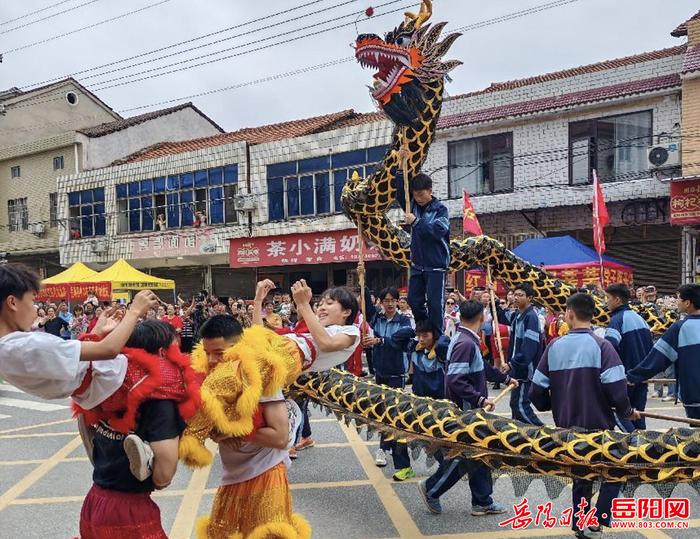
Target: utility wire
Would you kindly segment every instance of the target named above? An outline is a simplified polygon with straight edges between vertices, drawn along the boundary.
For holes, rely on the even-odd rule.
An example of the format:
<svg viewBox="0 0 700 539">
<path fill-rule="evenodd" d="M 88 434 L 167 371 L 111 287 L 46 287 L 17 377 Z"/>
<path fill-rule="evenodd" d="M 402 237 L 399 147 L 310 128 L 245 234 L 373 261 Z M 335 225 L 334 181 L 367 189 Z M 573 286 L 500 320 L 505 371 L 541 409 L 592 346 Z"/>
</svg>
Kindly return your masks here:
<svg viewBox="0 0 700 539">
<path fill-rule="evenodd" d="M 55 17 L 69 12 L 94 3 L 100 0 L 88 0 L 88 1 L 78 5 L 43 17 L 14 27 L 0 32 L 0 36 L 35 24 Z"/>
<path fill-rule="evenodd" d="M 159 1 L 145 6 L 141 8 L 123 13 L 119 15 L 82 27 L 46 38 L 8 50 L 1 54 L 6 55 L 23 50 L 58 39 L 89 29 L 97 27 L 147 10 L 169 2 L 171 0 L 159 0 Z"/>
<path fill-rule="evenodd" d="M 63 0 L 40 9 L 30 12 L 26 13 L 22 15 L 6 21 L 0 23 L 0 27 L 11 23 L 31 16 L 58 6 L 75 0 Z"/>
</svg>

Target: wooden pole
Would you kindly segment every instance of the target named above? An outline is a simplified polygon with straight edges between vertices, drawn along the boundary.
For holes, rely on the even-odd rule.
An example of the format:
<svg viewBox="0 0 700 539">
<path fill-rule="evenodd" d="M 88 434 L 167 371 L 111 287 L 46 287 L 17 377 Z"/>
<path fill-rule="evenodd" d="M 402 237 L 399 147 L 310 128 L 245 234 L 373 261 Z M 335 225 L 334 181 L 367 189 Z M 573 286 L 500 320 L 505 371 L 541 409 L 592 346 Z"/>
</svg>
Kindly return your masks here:
<svg viewBox="0 0 700 539">
<path fill-rule="evenodd" d="M 492 401 L 495 404 L 502 399 L 515 388 L 511 385 L 506 386 Z"/>
<path fill-rule="evenodd" d="M 500 331 L 500 325 L 498 320 L 498 316 L 495 299 L 495 293 L 492 287 L 493 283 L 491 273 L 490 263 L 487 263 L 487 284 L 489 289 L 491 310 L 492 314 L 493 330 L 499 357 L 494 359 L 495 367 L 500 370 L 505 361 L 504 360 L 504 354 Z"/>
<path fill-rule="evenodd" d="M 692 426 L 700 427 L 700 420 L 683 417 L 674 416 L 640 411 L 640 414 L 645 417 L 665 420 L 677 422 L 686 423 Z"/>
<path fill-rule="evenodd" d="M 362 223 L 358 221 L 358 260 L 357 271 L 359 279 L 360 293 L 360 309 L 362 316 L 362 323 L 360 324 L 361 338 L 364 337 L 363 328 L 367 322 L 365 304 L 365 276 L 364 253 L 364 240 L 362 232 Z"/>
</svg>

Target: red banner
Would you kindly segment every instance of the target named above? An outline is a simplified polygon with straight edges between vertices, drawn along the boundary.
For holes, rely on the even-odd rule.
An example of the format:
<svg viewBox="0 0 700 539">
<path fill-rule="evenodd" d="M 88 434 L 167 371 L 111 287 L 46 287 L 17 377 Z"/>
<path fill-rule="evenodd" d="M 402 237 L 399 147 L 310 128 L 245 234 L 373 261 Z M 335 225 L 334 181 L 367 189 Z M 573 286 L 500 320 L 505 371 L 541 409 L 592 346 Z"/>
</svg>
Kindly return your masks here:
<svg viewBox="0 0 700 539">
<path fill-rule="evenodd" d="M 358 258 L 358 235 L 355 229 L 336 231 L 291 235 L 231 239 L 229 249 L 230 267 L 234 268 L 312 264 L 348 262 L 356 262 Z M 364 257 L 365 261 L 373 261 L 380 260 L 381 256 L 376 249 L 365 244 Z"/>
<path fill-rule="evenodd" d="M 83 283 L 47 284 L 42 287 L 36 298 L 41 301 L 48 300 L 60 301 L 63 300 L 74 300 L 80 302 L 84 302 L 87 298 L 89 292 L 93 292 L 100 301 L 111 301 L 112 297 L 112 288 L 110 282 L 87 282 Z"/>
<path fill-rule="evenodd" d="M 670 217 L 672 225 L 683 225 L 696 224 L 700 223 L 700 179 L 671 182 L 670 191 L 671 195 L 670 206 L 671 215 Z"/>
<path fill-rule="evenodd" d="M 572 268 L 544 268 L 549 274 L 561 280 L 579 287 L 589 284 L 599 285 L 601 272 L 600 267 L 597 264 Z M 619 267 L 608 267 L 604 265 L 602 270 L 603 282 L 603 286 L 606 287 L 610 284 L 617 283 L 628 285 L 632 284 L 633 276 L 632 271 L 628 271 Z M 465 289 L 470 290 L 475 287 L 485 287 L 486 277 L 484 272 L 477 270 L 470 270 L 465 272 Z M 503 296 L 508 292 L 505 286 L 500 280 L 496 280 L 498 296 Z"/>
</svg>

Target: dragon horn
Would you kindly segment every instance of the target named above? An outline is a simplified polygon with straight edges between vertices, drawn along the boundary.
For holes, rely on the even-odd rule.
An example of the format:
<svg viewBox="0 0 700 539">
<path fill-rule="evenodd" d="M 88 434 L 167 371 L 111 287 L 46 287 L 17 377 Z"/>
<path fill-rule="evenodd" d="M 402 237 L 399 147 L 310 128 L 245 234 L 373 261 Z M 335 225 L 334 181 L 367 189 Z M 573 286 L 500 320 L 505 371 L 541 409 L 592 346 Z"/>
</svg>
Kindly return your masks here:
<svg viewBox="0 0 700 539">
<path fill-rule="evenodd" d="M 432 17 L 432 0 L 422 0 L 421 6 L 418 15 L 410 12 L 405 12 L 405 22 L 407 23 L 413 21 L 414 25 L 414 29 L 420 29 L 423 24 Z"/>
</svg>

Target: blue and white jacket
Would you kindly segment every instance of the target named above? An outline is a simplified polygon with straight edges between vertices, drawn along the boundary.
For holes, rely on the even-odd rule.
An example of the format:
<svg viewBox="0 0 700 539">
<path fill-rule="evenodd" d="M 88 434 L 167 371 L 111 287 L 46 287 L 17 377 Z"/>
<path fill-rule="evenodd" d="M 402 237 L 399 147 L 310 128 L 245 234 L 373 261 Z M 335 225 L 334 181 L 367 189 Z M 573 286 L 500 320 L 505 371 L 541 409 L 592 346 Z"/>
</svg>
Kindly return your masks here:
<svg viewBox="0 0 700 539">
<path fill-rule="evenodd" d="M 689 315 L 684 319 L 674 323 L 655 344 L 647 356 L 633 369 L 627 372 L 627 380 L 632 383 L 640 383 L 663 371 L 671 365 L 675 365 L 675 369 L 679 392 L 679 398 L 685 406 L 700 406 L 700 315 Z"/>
<path fill-rule="evenodd" d="M 432 360 L 429 356 L 430 350 L 416 350 L 417 342 L 415 338 L 415 331 L 411 328 L 401 328 L 392 336 L 392 340 L 395 345 L 408 353 L 413 366 L 412 385 L 412 391 L 415 395 L 440 399 L 444 398 L 445 363 L 450 343 L 450 339 L 444 335 L 439 338 L 435 345 L 435 356 Z"/>
<path fill-rule="evenodd" d="M 377 374 L 387 377 L 392 376 L 400 376 L 405 375 L 408 371 L 408 358 L 407 353 L 392 340 L 392 336 L 402 328 L 406 328 L 411 329 L 410 324 L 410 320 L 405 316 L 397 312 L 389 321 L 384 314 L 377 314 L 371 324 L 375 337 L 380 338 L 381 342 L 372 348 L 372 356 L 373 366 Z"/>
<path fill-rule="evenodd" d="M 446 271 L 450 263 L 449 229 L 449 214 L 447 208 L 434 197 L 426 206 L 422 207 L 414 202 L 412 211 L 416 218 L 412 225 L 411 244 L 410 248 L 411 258 L 411 264 L 414 269 L 421 271 Z"/>
<path fill-rule="evenodd" d="M 539 316 L 533 305 L 531 305 L 522 312 L 515 310 L 503 310 L 497 306 L 499 322 L 510 325 L 511 331 L 508 353 L 508 360 L 511 368 L 510 375 L 519 380 L 531 379 L 543 351 L 543 337 L 540 326 Z"/>
<path fill-rule="evenodd" d="M 552 410 L 555 426 L 565 428 L 578 427 L 586 430 L 613 429 L 616 425 L 613 409 L 622 417 L 627 417 L 633 412 L 628 395 L 624 367 L 617 353 L 609 342 L 597 336 L 589 329 L 574 329 L 567 334 L 552 341 L 545 350 L 533 377 L 528 397 L 539 411 Z"/>
<path fill-rule="evenodd" d="M 653 345 L 652 334 L 648 325 L 642 317 L 625 304 L 612 311 L 609 325 L 605 333 L 605 339 L 611 343 L 619 354 L 626 371 L 633 369 L 647 356 Z"/>
<path fill-rule="evenodd" d="M 491 366 L 483 360 L 480 350 L 480 337 L 466 327 L 459 326 L 451 340 L 447 353 L 445 387 L 445 397 L 465 410 L 482 406 L 485 399 L 488 398 L 487 381 L 502 383 L 510 383 L 510 377 Z"/>
</svg>

